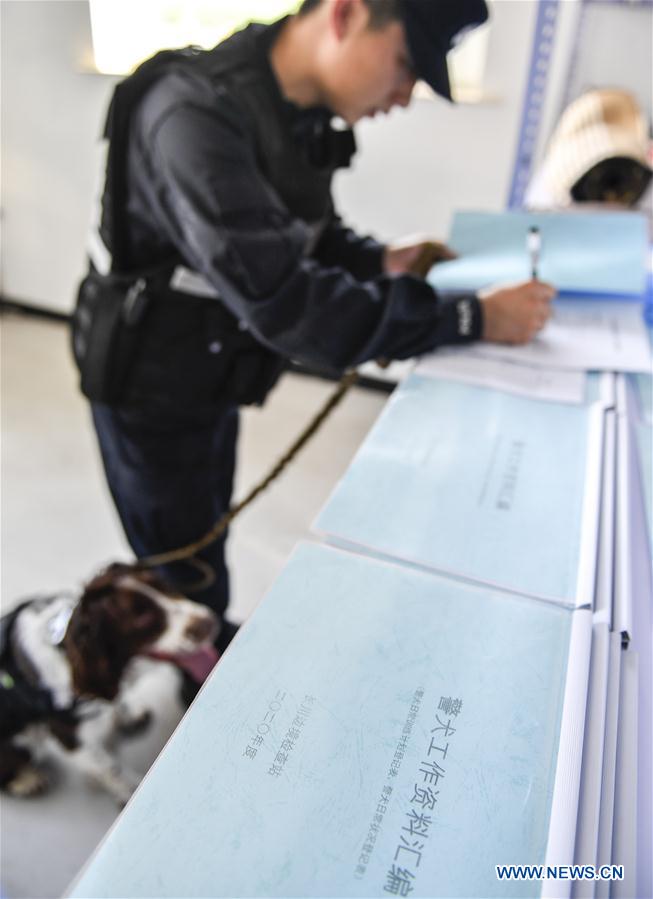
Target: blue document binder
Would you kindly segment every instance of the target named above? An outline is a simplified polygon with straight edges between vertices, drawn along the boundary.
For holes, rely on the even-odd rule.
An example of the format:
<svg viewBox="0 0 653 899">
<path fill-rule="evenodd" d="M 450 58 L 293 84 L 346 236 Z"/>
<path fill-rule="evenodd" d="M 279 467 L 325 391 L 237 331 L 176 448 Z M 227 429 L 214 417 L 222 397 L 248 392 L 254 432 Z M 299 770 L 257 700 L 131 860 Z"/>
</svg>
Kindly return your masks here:
<svg viewBox="0 0 653 899">
<path fill-rule="evenodd" d="M 540 882 L 498 881 L 494 865 L 547 863 L 552 842 L 565 827 L 558 798 L 564 794 L 572 827 L 568 854 L 553 858 L 571 861 L 575 815 L 573 778 L 567 775 L 579 759 L 582 728 L 575 727 L 575 739 L 565 742 L 565 718 L 570 692 L 585 696 L 591 613 L 528 600 L 322 546 L 302 545 L 223 658 L 136 794 L 70 893 L 75 897 L 339 897 L 368 896 L 519 897 L 540 895 Z M 584 673 L 574 677 L 572 666 L 584 655 Z M 582 703 L 571 716 L 582 721 Z"/>
<path fill-rule="evenodd" d="M 559 291 L 607 295 L 641 296 L 646 288 L 647 258 L 649 236 L 646 215 L 628 212 L 573 213 L 487 212 L 457 212 L 454 219 L 448 242 L 461 258 L 434 266 L 429 274 L 428 281 L 437 288 L 447 290 L 477 290 L 494 283 L 528 280 L 531 276 L 530 262 L 526 244 L 528 229 L 534 225 L 540 229 L 542 244 L 537 276 L 556 286 Z"/>
<path fill-rule="evenodd" d="M 594 587 L 603 418 L 601 406 L 574 406 L 552 403 L 534 403 L 526 398 L 457 383 L 411 375 L 393 395 L 314 525 L 339 544 L 350 544 L 407 562 L 569 604 L 592 604 Z"/>
</svg>

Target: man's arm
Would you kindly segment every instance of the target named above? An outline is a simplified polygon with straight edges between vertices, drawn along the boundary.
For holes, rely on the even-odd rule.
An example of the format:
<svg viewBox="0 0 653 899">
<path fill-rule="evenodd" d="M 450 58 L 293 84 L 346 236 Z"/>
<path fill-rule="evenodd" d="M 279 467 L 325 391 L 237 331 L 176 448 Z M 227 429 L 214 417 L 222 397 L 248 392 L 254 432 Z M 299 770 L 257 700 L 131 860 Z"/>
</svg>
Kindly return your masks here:
<svg viewBox="0 0 653 899">
<path fill-rule="evenodd" d="M 342 225 L 338 218 L 329 232 L 328 244 L 330 256 L 337 265 L 338 258 L 350 272 L 363 279 L 377 276 L 382 272 L 390 274 L 411 274 L 425 278 L 434 264 L 456 258 L 456 254 L 445 244 L 425 238 L 409 238 L 385 246 L 368 237 L 361 237 Z M 542 328 L 550 316 L 550 302 L 556 291 L 549 285 L 536 280 L 509 286 L 502 286 L 480 292 L 483 324 L 480 336 L 483 340 L 515 344 L 526 343 Z M 439 293 L 441 302 L 450 302 L 447 294 Z"/>
<path fill-rule="evenodd" d="M 482 303 L 483 323 L 481 339 L 489 341 L 516 344 L 527 343 L 543 328 L 551 313 L 550 303 L 556 293 L 553 287 L 540 281 L 534 280 L 513 285 L 501 285 L 479 292 L 478 296 Z M 445 245 L 436 241 L 411 239 L 385 248 L 384 259 L 384 269 L 389 272 L 411 272 L 425 278 L 433 264 L 455 258 L 455 254 Z"/>
<path fill-rule="evenodd" d="M 343 224 L 339 216 L 334 214 L 320 238 L 312 255 L 324 267 L 339 266 L 345 269 L 358 280 L 365 281 L 375 278 L 384 273 L 385 267 L 386 246 L 369 236 L 362 236 Z"/>
</svg>

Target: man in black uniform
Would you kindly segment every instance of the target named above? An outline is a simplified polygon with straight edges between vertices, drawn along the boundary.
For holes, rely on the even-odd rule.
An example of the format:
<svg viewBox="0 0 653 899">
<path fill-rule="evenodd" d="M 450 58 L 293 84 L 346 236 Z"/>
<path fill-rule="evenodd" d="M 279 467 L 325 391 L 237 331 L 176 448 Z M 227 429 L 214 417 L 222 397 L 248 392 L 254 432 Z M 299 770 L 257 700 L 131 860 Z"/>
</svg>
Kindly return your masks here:
<svg viewBox="0 0 653 899">
<path fill-rule="evenodd" d="M 210 51 L 166 51 L 154 57 L 116 88 L 108 119 L 109 155 L 100 226 L 91 254 L 91 272 L 82 284 L 74 323 L 74 346 L 85 394 L 89 397 L 108 482 L 130 544 L 138 557 L 175 548 L 201 537 L 229 506 L 240 403 L 262 403 L 288 358 L 335 372 L 374 358 L 403 359 L 444 344 L 483 339 L 525 343 L 547 321 L 553 289 L 536 281 L 463 298 L 440 296 L 423 280 L 408 273 L 424 246 L 387 247 L 347 229 L 335 213 L 330 185 L 335 168 L 348 164 L 355 148 L 351 126 L 362 118 L 408 105 L 417 77 L 450 100 L 446 54 L 461 31 L 483 22 L 488 15 L 483 0 L 306 0 L 299 13 L 269 26 L 250 25 Z M 215 583 L 198 596 L 222 617 L 228 602 L 228 580 L 222 540 L 201 552 L 219 574 Z M 225 646 L 234 630 L 224 626 L 219 647 Z M 349 127 L 331 127 L 335 115 Z"/>
</svg>

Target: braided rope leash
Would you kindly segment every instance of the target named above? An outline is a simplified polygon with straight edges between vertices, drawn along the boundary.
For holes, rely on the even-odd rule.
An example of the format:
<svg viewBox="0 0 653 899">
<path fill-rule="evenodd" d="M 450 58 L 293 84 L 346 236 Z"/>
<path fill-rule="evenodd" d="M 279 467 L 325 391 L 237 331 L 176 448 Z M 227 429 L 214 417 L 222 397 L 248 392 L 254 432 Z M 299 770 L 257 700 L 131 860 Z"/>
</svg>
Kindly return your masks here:
<svg viewBox="0 0 653 899">
<path fill-rule="evenodd" d="M 235 518 L 278 478 L 303 447 L 319 429 L 324 421 L 339 404 L 358 379 L 358 371 L 352 370 L 344 375 L 331 395 L 291 446 L 262 480 L 251 489 L 244 499 L 229 508 L 205 535 L 193 542 L 173 550 L 137 559 L 136 568 L 151 568 L 177 561 L 187 560 L 204 572 L 205 579 L 200 585 L 193 585 L 195 590 L 210 585 L 211 581 L 206 580 L 211 569 L 210 565 L 202 560 L 194 558 L 199 551 L 221 537 Z"/>
</svg>

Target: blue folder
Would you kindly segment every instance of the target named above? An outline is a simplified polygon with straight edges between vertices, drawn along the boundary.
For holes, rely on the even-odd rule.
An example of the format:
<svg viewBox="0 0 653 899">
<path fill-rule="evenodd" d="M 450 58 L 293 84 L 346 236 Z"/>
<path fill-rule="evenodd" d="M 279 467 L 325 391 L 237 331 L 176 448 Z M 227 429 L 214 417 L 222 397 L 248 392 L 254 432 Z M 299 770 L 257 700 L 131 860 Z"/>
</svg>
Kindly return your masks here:
<svg viewBox="0 0 653 899">
<path fill-rule="evenodd" d="M 540 229 L 542 241 L 538 278 L 553 284 L 560 292 L 606 295 L 642 296 L 646 286 L 649 226 L 645 215 L 629 212 L 571 213 L 490 212 L 457 212 L 454 218 L 449 243 L 461 258 L 433 266 L 427 279 L 434 287 L 444 290 L 478 290 L 491 284 L 528 280 L 531 276 L 530 261 L 526 246 L 527 230 L 534 225 Z"/>
<path fill-rule="evenodd" d="M 578 623 L 590 630 L 590 612 L 531 601 L 317 545 L 302 545 L 218 666 L 140 788 L 72 890 L 73 897 L 336 897 L 403 895 L 437 897 L 522 897 L 539 895 L 541 883 L 497 880 L 495 864 L 544 864 L 551 837 L 553 796 L 564 748 L 559 744 Z M 575 822 L 575 808 L 570 801 L 567 813 Z"/>
<path fill-rule="evenodd" d="M 603 412 L 598 407 L 533 402 L 526 398 L 454 382 L 411 375 L 393 395 L 315 523 L 315 528 L 340 544 L 351 545 L 450 574 L 462 576 L 532 595 L 577 605 L 593 602 Z"/>
</svg>

